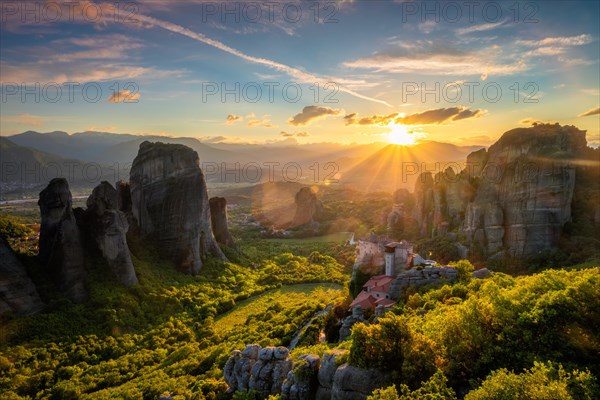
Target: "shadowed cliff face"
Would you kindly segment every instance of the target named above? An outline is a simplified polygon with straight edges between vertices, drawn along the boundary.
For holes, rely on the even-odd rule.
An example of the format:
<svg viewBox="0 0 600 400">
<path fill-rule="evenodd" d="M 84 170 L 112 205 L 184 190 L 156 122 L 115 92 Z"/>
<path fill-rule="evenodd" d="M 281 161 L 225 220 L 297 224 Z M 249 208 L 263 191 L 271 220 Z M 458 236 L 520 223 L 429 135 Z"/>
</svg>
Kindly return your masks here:
<svg viewBox="0 0 600 400">
<path fill-rule="evenodd" d="M 0 314 L 11 311 L 17 314 L 30 314 L 41 310 L 44 306 L 33 283 L 27 274 L 25 268 L 16 256 L 4 238 L 0 237 Z"/>
<path fill-rule="evenodd" d="M 415 191 L 418 212 L 417 219 L 422 233 L 444 234 L 448 228 L 460 228 L 465 234 L 468 242 L 483 249 L 489 256 L 504 252 L 516 257 L 528 257 L 555 246 L 561 236 L 564 224 L 571 220 L 571 208 L 574 189 L 576 184 L 575 167 L 581 154 L 586 148 L 585 132 L 574 127 L 544 124 L 528 128 L 519 128 L 507 132 L 487 151 L 481 150 L 471 154 L 467 159 L 467 167 L 457 175 L 451 171 L 445 171 L 436 175 L 431 183 L 431 176 L 416 186 Z"/>
<path fill-rule="evenodd" d="M 85 274 L 83 249 L 79 229 L 72 208 L 72 198 L 67 181 L 63 178 L 54 178 L 40 194 L 38 204 L 40 208 L 41 218 L 39 256 L 41 263 L 48 268 L 58 287 L 72 300 L 78 302 L 84 301 L 87 295 L 84 285 Z"/>
<path fill-rule="evenodd" d="M 236 248 L 235 243 L 228 229 L 227 204 L 225 197 L 214 197 L 209 199 L 211 217 L 212 229 L 216 240 L 219 243 L 232 248 Z"/>
<path fill-rule="evenodd" d="M 156 242 L 161 253 L 175 262 L 179 271 L 191 274 L 199 273 L 203 263 L 202 259 L 204 255 L 209 253 L 218 258 L 226 259 L 215 241 L 211 226 L 210 211 L 205 180 L 200 167 L 197 153 L 188 147 L 181 145 L 145 142 L 140 145 L 138 154 L 133 163 L 130 175 L 130 185 L 133 215 L 136 220 L 142 235 L 150 238 Z"/>
<path fill-rule="evenodd" d="M 95 188 L 87 200 L 87 209 L 90 233 L 94 242 L 107 262 L 109 267 L 120 283 L 126 286 L 130 286 L 138 283 L 127 243 L 126 236 L 129 226 L 125 213 L 118 209 L 119 197 L 116 189 L 109 183 L 104 181 Z"/>
</svg>

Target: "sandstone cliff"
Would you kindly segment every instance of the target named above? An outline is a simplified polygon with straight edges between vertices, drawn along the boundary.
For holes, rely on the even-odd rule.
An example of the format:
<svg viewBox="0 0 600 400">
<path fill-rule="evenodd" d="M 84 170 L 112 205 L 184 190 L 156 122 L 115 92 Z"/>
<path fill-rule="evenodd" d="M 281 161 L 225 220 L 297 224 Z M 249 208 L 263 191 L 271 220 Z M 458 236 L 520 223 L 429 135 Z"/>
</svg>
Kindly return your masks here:
<svg viewBox="0 0 600 400">
<path fill-rule="evenodd" d="M 209 204 L 204 176 L 199 166 L 198 153 L 183 145 L 143 142 L 133 163 L 130 174 L 130 186 L 133 216 L 136 220 L 142 235 L 156 242 L 159 250 L 164 256 L 174 261 L 178 270 L 191 274 L 198 274 L 203 264 L 202 258 L 208 254 L 225 259 L 214 237 L 211 225 Z"/>
<path fill-rule="evenodd" d="M 43 309 L 44 306 L 33 283 L 27 274 L 25 268 L 16 256 L 4 238 L 0 237 L 0 258 L 2 261 L 0 264 L 0 316 L 6 312 L 12 312 L 19 315 L 34 313 Z"/>
<path fill-rule="evenodd" d="M 228 247 L 236 248 L 235 243 L 228 229 L 227 202 L 224 197 L 214 197 L 209 199 L 210 206 L 211 224 L 214 235 L 217 242 Z"/>
<path fill-rule="evenodd" d="M 315 223 L 314 219 L 322 209 L 322 203 L 317 197 L 316 192 L 312 189 L 308 187 L 303 187 L 296 193 L 295 198 L 296 211 L 291 225 L 294 227 Z"/>
<path fill-rule="evenodd" d="M 488 256 L 507 254 L 516 257 L 528 257 L 555 246 L 560 238 L 564 224 L 571 220 L 571 207 L 576 180 L 574 163 L 586 146 L 585 132 L 571 126 L 542 124 L 527 128 L 519 128 L 506 132 L 488 151 L 480 150 L 469 155 L 465 169 L 458 174 L 452 170 L 442 171 L 434 177 L 428 173 L 418 179 L 415 188 L 416 211 L 415 216 L 422 236 L 443 235 L 452 230 L 462 231 L 468 244 L 482 249 Z"/>
<path fill-rule="evenodd" d="M 119 210 L 119 197 L 117 191 L 110 183 L 104 181 L 95 188 L 87 200 L 87 221 L 89 225 L 89 232 L 92 240 L 100 251 L 112 272 L 121 284 L 130 286 L 138 283 L 128 246 L 126 236 L 129 226 L 125 213 Z"/>
<path fill-rule="evenodd" d="M 41 218 L 39 245 L 39 258 L 41 262 L 49 271 L 60 290 L 64 291 L 67 297 L 76 302 L 82 302 L 87 296 L 84 284 L 85 275 L 84 264 L 84 257 L 79 228 L 72 209 L 72 198 L 67 181 L 63 178 L 56 178 L 51 180 L 47 187 L 40 193 L 38 204 L 40 208 Z"/>
</svg>

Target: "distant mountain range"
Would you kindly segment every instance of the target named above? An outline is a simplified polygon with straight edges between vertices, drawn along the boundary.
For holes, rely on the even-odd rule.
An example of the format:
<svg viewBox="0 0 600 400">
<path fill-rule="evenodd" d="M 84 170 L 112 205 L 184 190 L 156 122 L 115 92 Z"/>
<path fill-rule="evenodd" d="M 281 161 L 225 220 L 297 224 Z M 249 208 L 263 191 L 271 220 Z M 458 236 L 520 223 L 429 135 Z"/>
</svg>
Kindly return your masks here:
<svg viewBox="0 0 600 400">
<path fill-rule="evenodd" d="M 425 163 L 456 161 L 464 161 L 467 155 L 484 146 L 457 146 L 452 144 L 428 141 L 409 147 L 404 147 L 382 143 L 344 145 L 336 143 L 303 144 L 280 142 L 271 144 L 205 143 L 195 138 L 183 137 L 148 136 L 88 131 L 71 134 L 61 131 L 43 133 L 32 131 L 28 131 L 15 135 L 1 138 L 2 170 L 0 174 L 0 181 L 43 185 L 56 174 L 57 169 L 67 171 L 71 168 L 74 183 L 93 186 L 103 179 L 112 182 L 117 179 L 128 179 L 128 169 L 143 141 L 183 144 L 197 151 L 209 183 L 257 183 L 272 180 L 291 180 L 305 184 L 322 183 L 325 178 L 335 179 L 362 190 L 392 190 L 402 187 L 412 187 L 414 180 L 409 178 L 405 185 L 397 180 L 391 181 L 390 176 L 399 176 L 398 168 L 402 162 Z M 300 166 L 302 173 L 297 175 L 296 165 Z M 38 174 L 25 172 L 34 170 L 41 169 Z"/>
</svg>

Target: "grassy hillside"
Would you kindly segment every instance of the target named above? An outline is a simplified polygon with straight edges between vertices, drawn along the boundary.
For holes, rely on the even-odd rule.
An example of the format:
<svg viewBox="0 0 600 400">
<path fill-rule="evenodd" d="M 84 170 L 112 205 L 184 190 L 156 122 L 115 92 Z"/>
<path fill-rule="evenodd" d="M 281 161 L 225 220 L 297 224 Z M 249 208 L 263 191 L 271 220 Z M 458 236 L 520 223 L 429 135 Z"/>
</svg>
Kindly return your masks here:
<svg viewBox="0 0 600 400">
<path fill-rule="evenodd" d="M 50 303 L 46 312 L 21 318 L 3 317 L 0 333 L 0 399 L 36 398 L 76 399 L 131 398 L 155 399 L 166 391 L 178 399 L 216 398 L 226 391 L 221 369 L 233 349 L 241 348 L 247 343 L 258 343 L 262 345 L 287 345 L 299 328 L 317 312 L 344 296 L 345 290 L 341 289 L 348 276 L 333 258 L 315 253 L 307 258 L 284 253 L 271 260 L 241 259 L 241 264 L 207 261 L 201 274 L 195 277 L 176 273 L 170 262 L 160 259 L 155 249 L 130 237 L 130 246 L 140 285 L 130 288 L 122 288 L 106 272 L 104 266 L 91 262 L 88 266 L 90 298 L 85 304 L 73 305 L 47 284 L 48 278 L 32 257 L 22 256 L 40 287 L 41 296 Z M 308 284 L 303 282 L 324 282 Z"/>
</svg>

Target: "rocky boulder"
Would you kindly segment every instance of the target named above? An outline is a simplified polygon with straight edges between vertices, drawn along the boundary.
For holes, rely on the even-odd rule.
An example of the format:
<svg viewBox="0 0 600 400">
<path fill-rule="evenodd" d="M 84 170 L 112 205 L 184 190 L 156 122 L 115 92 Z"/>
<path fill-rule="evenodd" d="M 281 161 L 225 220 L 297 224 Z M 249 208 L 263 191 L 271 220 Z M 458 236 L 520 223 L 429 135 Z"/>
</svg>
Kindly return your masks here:
<svg viewBox="0 0 600 400">
<path fill-rule="evenodd" d="M 209 254 L 220 259 L 226 260 L 214 237 L 211 225 L 210 210 L 205 180 L 199 165 L 198 154 L 189 147 L 177 144 L 151 143 L 146 141 L 141 144 L 137 155 L 133 162 L 130 174 L 130 186 L 132 206 L 132 212 L 142 235 L 156 242 L 163 256 L 174 261 L 178 270 L 191 274 L 197 274 L 202 267 L 204 257 Z"/>
<path fill-rule="evenodd" d="M 318 378 L 319 386 L 315 398 L 318 400 L 327 400 L 331 399 L 331 392 L 333 385 L 334 376 L 337 369 L 344 362 L 340 362 L 340 359 L 347 358 L 348 350 L 334 350 L 325 353 L 321 362 L 321 365 L 318 374 Z"/>
<path fill-rule="evenodd" d="M 320 357 L 312 354 L 305 354 L 300 356 L 294 366 L 293 370 L 289 372 L 285 381 L 282 387 L 282 398 L 290 400 L 309 400 L 314 399 L 318 386 L 318 375 L 320 364 Z"/>
<path fill-rule="evenodd" d="M 87 219 L 89 223 L 89 230 L 92 240 L 100 251 L 111 270 L 121 284 L 128 286 L 134 285 L 138 283 L 128 246 L 126 236 L 129 226 L 125 213 L 119 210 L 119 196 L 117 190 L 109 183 L 104 181 L 95 188 L 87 200 Z"/>
<path fill-rule="evenodd" d="M 355 306 L 357 307 L 352 308 L 352 312 L 350 316 L 346 317 L 343 321 L 339 333 L 339 342 L 343 341 L 349 338 L 351 334 L 351 330 L 353 325 L 359 322 L 363 322 L 367 320 L 365 320 L 362 308 L 359 306 Z"/>
<path fill-rule="evenodd" d="M 228 247 L 236 248 L 235 243 L 228 229 L 227 202 L 224 197 L 214 197 L 209 199 L 211 220 L 211 224 L 214 235 L 217 242 Z"/>
<path fill-rule="evenodd" d="M 39 195 L 38 204 L 40 208 L 41 220 L 39 243 L 39 258 L 41 262 L 49 271 L 60 290 L 64 291 L 67 297 L 76 302 L 83 302 L 87 296 L 84 284 L 85 277 L 83 249 L 79 229 L 72 208 L 72 196 L 65 178 L 56 178 L 51 180 L 47 187 Z"/>
<path fill-rule="evenodd" d="M 333 381 L 331 392 L 331 400 L 365 400 L 375 389 L 391 385 L 391 379 L 390 375 L 378 370 L 372 369 L 364 369 L 351 366 L 347 364 L 343 364 L 336 370 Z"/>
<path fill-rule="evenodd" d="M 0 237 L 0 269 L 0 316 L 6 312 L 12 312 L 19 315 L 23 315 L 32 314 L 43 309 L 44 305 L 40 298 L 35 286 L 26 272 L 25 268 L 14 253 L 12 249 L 4 238 Z"/>
<path fill-rule="evenodd" d="M 277 394 L 281 393 L 283 383 L 289 372 L 292 368 L 292 361 L 289 355 L 289 350 L 284 347 L 268 347 L 262 348 L 258 345 L 252 344 L 246 347 L 243 351 L 234 351 L 232 355 L 227 361 L 224 368 L 224 378 L 229 387 L 229 392 L 249 390 L 254 390 L 259 392 L 262 396 L 266 397 L 272 394 Z"/>
</svg>

